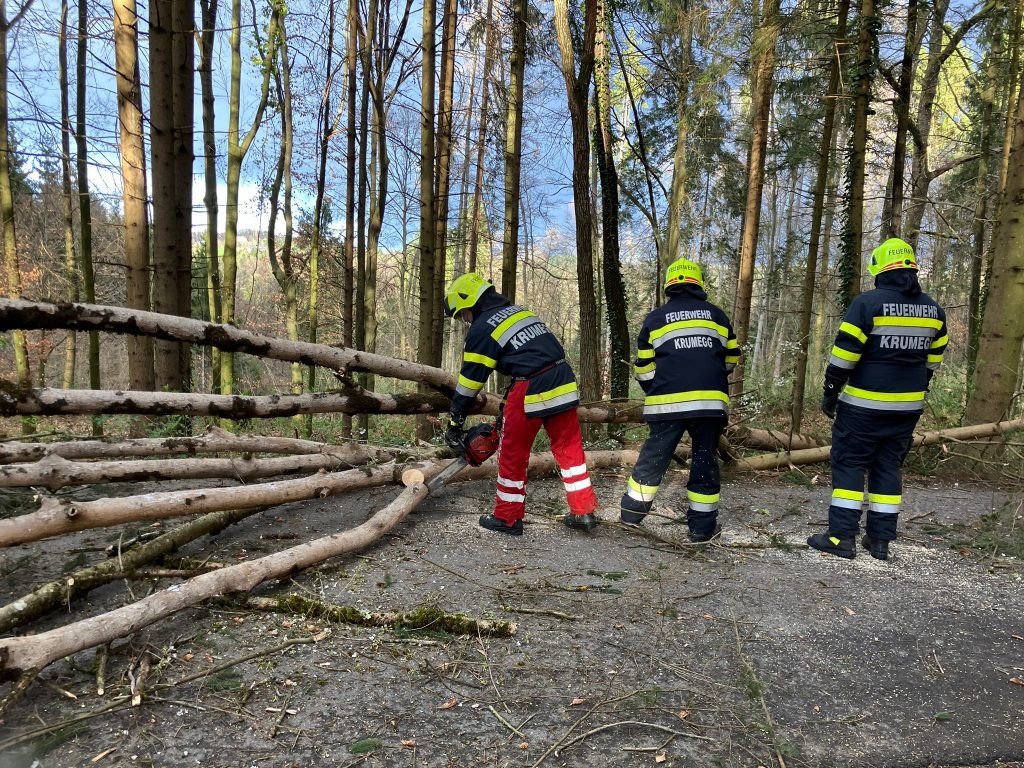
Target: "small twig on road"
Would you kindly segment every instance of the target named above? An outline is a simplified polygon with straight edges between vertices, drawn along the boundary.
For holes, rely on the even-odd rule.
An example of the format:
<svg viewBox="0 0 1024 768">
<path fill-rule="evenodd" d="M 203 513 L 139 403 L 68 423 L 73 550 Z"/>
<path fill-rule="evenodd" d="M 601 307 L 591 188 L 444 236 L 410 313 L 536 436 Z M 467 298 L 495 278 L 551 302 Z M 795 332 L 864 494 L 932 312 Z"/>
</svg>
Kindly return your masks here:
<svg viewBox="0 0 1024 768">
<path fill-rule="evenodd" d="M 653 729 L 670 734 L 672 739 L 681 737 L 705 741 L 714 741 L 710 737 L 678 731 L 658 724 L 640 721 L 628 720 L 598 726 L 584 733 L 565 743 L 557 750 L 556 754 L 569 747 L 591 736 L 607 730 L 621 726 L 638 726 Z"/>
<path fill-rule="evenodd" d="M 524 607 L 518 607 L 503 605 L 503 610 L 516 613 L 538 615 L 544 615 L 568 621 L 574 621 L 579 619 L 579 616 L 548 609 L 536 609 Z"/>
<path fill-rule="evenodd" d="M 537 768 L 547 757 L 558 749 L 563 740 L 569 736 L 577 727 L 599 709 L 603 706 L 621 701 L 632 697 L 641 691 L 637 689 L 621 696 L 599 702 L 592 707 L 572 724 L 569 729 L 552 744 L 529 768 Z"/>
<path fill-rule="evenodd" d="M 510 723 L 494 709 L 493 705 L 488 705 L 489 711 L 505 726 L 514 734 L 519 736 L 524 739 L 527 737 L 517 728 Z"/>
</svg>

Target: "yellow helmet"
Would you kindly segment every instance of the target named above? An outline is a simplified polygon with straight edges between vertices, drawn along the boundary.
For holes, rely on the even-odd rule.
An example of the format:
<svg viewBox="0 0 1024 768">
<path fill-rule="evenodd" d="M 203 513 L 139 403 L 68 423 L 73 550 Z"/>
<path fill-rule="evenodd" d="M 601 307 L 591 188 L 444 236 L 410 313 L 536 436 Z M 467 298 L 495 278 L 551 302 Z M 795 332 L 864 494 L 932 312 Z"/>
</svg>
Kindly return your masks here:
<svg viewBox="0 0 1024 768">
<path fill-rule="evenodd" d="M 494 287 L 492 283 L 477 273 L 471 272 L 457 277 L 449 286 L 445 297 L 444 310 L 446 315 L 453 318 L 458 316 L 462 311 L 472 308 L 486 291 Z"/>
<path fill-rule="evenodd" d="M 685 258 L 681 258 L 670 264 L 666 272 L 666 277 L 664 285 L 665 290 L 672 286 L 687 283 L 697 285 L 703 289 L 704 284 L 701 267 L 697 264 Z"/>
<path fill-rule="evenodd" d="M 868 270 L 873 277 L 883 272 L 896 269 L 918 269 L 913 248 L 900 238 L 890 238 L 874 249 L 868 261 Z"/>
</svg>

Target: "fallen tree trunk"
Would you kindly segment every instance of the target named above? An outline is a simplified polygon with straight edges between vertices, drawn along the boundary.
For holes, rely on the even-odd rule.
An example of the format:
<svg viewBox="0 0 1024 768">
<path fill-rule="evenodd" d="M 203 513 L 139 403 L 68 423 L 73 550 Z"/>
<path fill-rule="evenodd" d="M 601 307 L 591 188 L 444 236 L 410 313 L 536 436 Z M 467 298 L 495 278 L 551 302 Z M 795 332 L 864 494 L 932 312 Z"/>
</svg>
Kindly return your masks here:
<svg viewBox="0 0 1024 768">
<path fill-rule="evenodd" d="M 727 428 L 726 435 L 732 445 L 760 450 L 775 451 L 782 449 L 789 451 L 818 448 L 827 445 L 827 441 L 819 438 L 796 433 L 791 434 L 781 430 L 765 429 L 756 429 L 741 425 L 735 425 Z"/>
<path fill-rule="evenodd" d="M 244 604 L 247 609 L 301 616 L 309 620 L 348 624 L 364 627 L 380 627 L 410 630 L 428 630 L 458 635 L 505 637 L 513 636 L 517 630 L 517 623 L 497 620 L 473 619 L 462 614 L 447 613 L 434 608 L 423 607 L 404 612 L 370 613 L 358 608 L 329 603 L 296 594 L 277 597 L 249 597 Z"/>
<path fill-rule="evenodd" d="M 913 447 L 918 447 L 953 441 L 974 440 L 987 437 L 993 437 L 1024 429 L 1024 418 L 997 423 L 974 425 L 918 434 L 914 436 Z M 818 448 L 795 451 L 789 451 L 737 460 L 732 468 L 745 471 L 756 471 L 783 467 L 824 462 L 830 460 L 831 445 Z"/>
<path fill-rule="evenodd" d="M 0 547 L 6 547 L 81 530 L 230 509 L 274 505 L 400 482 L 402 468 L 390 464 L 375 468 L 358 469 L 337 473 L 321 473 L 310 477 L 234 487 L 148 493 L 134 496 L 102 498 L 91 501 L 75 502 L 63 499 L 45 498 L 35 512 L 0 520 Z M 634 464 L 638 453 L 631 451 L 595 451 L 587 455 L 589 469 L 600 469 Z M 531 476 L 558 474 L 561 470 L 551 453 L 532 456 L 527 470 Z M 492 478 L 497 474 L 497 460 L 493 458 L 479 467 L 468 467 L 457 476 L 459 481 Z M 406 466 L 420 469 L 428 481 L 449 463 L 433 461 Z"/>
<path fill-rule="evenodd" d="M 413 510 L 428 494 L 425 485 L 417 484 L 404 489 L 396 499 L 360 526 L 344 532 L 327 536 L 263 557 L 198 576 L 119 609 L 35 635 L 0 639 L 0 674 L 13 677 L 27 670 L 38 670 L 63 657 L 124 637 L 177 612 L 219 595 L 250 591 L 265 580 L 282 578 L 330 558 L 363 550 L 391 530 Z"/>
<path fill-rule="evenodd" d="M 13 397 L 8 393 L 0 393 L 0 416 L 31 415 L 65 415 L 132 414 L 154 416 L 179 415 L 206 416 L 236 420 L 255 418 L 272 418 L 315 413 L 334 413 L 423 414 L 447 411 L 450 401 L 442 395 L 413 393 L 384 394 L 362 390 L 342 394 L 325 392 L 299 395 L 272 395 L 250 396 L 189 393 L 98 390 L 68 390 L 43 388 L 18 393 Z"/>
<path fill-rule="evenodd" d="M 363 372 L 409 381 L 423 382 L 449 398 L 454 392 L 457 378 L 443 369 L 348 348 L 285 340 L 244 331 L 235 327 L 157 313 L 104 305 L 36 302 L 0 298 L 0 330 L 26 329 L 69 329 L 149 336 L 171 341 L 183 341 L 273 359 L 323 367 L 342 373 Z M 579 408 L 580 421 L 598 423 L 633 423 L 641 421 L 641 406 L 628 402 Z M 500 397 L 480 394 L 476 399 L 475 410 L 494 416 L 498 413 Z"/>
<path fill-rule="evenodd" d="M 70 460 L 105 458 L 151 457 L 184 454 L 191 455 L 211 453 L 275 453 L 297 455 L 327 454 L 342 457 L 363 455 L 368 451 L 365 447 L 348 444 L 334 445 L 301 439 L 247 435 L 237 435 L 217 427 L 209 427 L 205 435 L 190 437 L 140 438 L 116 441 L 86 440 L 46 443 L 14 442 L 0 443 L 0 463 L 34 462 L 52 454 Z M 356 458 L 352 458 L 352 463 L 365 463 Z"/>
<path fill-rule="evenodd" d="M 37 618 L 86 594 L 93 589 L 109 582 L 113 575 L 131 572 L 205 535 L 215 535 L 227 527 L 261 511 L 267 507 L 257 507 L 243 510 L 227 510 L 208 514 L 179 526 L 146 543 L 123 552 L 101 563 L 76 570 L 41 586 L 0 608 L 0 632 L 7 632 Z"/>
<path fill-rule="evenodd" d="M 154 480 L 182 480 L 218 478 L 229 478 L 245 482 L 257 479 L 297 473 L 344 469 L 367 463 L 365 452 L 361 462 L 333 454 L 318 454 L 258 459 L 248 457 L 219 459 L 215 458 L 119 461 L 113 462 L 73 462 L 56 455 L 50 455 L 37 462 L 8 465 L 0 465 L 0 487 L 45 487 L 53 491 L 66 486 L 118 482 L 138 482 Z"/>
<path fill-rule="evenodd" d="M 356 469 L 337 473 L 320 473 L 311 477 L 255 484 L 247 486 L 150 493 L 122 498 L 103 498 L 92 501 L 74 502 L 65 499 L 45 498 L 36 512 L 0 520 L 0 548 L 90 528 L 106 527 L 142 520 L 152 520 L 211 512 L 226 509 L 270 506 L 317 497 L 324 497 L 352 490 L 383 485 L 394 481 L 395 465 L 385 465 L 377 468 Z"/>
</svg>

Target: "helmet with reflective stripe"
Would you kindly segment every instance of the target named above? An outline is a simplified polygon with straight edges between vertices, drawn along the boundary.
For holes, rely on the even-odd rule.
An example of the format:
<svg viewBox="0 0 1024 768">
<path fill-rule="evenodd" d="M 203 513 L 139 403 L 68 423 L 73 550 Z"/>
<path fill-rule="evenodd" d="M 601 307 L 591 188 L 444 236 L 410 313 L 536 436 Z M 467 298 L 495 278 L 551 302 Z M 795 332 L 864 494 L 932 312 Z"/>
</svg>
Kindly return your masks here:
<svg viewBox="0 0 1024 768">
<path fill-rule="evenodd" d="M 704 283 L 702 275 L 702 271 L 699 265 L 685 258 L 681 258 L 670 264 L 666 272 L 666 276 L 664 287 L 666 290 L 672 286 L 687 283 L 696 285 L 702 288 L 704 287 Z"/>
<path fill-rule="evenodd" d="M 459 276 L 450 284 L 445 297 L 444 308 L 445 314 L 449 317 L 457 317 L 462 311 L 472 308 L 486 291 L 494 287 L 492 283 L 477 273 L 471 272 Z"/>
<path fill-rule="evenodd" d="M 873 277 L 883 272 L 898 269 L 918 269 L 913 248 L 906 242 L 898 238 L 890 238 L 874 249 L 868 261 L 868 270 Z"/>
</svg>

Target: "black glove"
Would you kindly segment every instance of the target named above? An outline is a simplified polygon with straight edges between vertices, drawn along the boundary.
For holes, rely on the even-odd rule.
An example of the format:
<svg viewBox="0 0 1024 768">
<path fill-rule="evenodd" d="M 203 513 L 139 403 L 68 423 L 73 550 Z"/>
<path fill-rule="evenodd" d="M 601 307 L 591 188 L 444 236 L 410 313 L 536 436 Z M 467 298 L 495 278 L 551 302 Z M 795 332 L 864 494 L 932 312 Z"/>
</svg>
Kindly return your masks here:
<svg viewBox="0 0 1024 768">
<path fill-rule="evenodd" d="M 465 417 L 453 414 L 449 414 L 444 435 L 444 442 L 450 447 L 457 450 L 461 447 L 464 434 L 463 425 Z"/>
<path fill-rule="evenodd" d="M 836 409 L 841 389 L 841 385 L 837 382 L 831 379 L 826 379 L 823 386 L 823 394 L 821 404 L 821 410 L 828 418 L 833 419 L 835 418 Z"/>
</svg>

